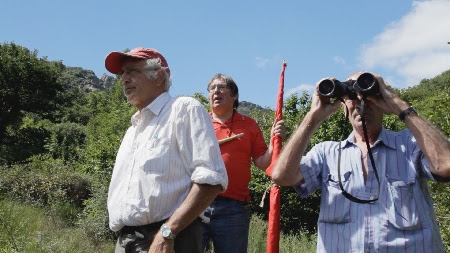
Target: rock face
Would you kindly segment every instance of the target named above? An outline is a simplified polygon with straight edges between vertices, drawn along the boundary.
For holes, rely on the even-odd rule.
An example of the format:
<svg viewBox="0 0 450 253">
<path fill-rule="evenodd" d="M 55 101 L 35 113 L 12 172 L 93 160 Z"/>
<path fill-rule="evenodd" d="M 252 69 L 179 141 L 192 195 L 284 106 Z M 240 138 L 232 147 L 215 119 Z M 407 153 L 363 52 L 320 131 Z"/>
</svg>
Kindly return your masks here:
<svg viewBox="0 0 450 253">
<path fill-rule="evenodd" d="M 100 84 L 103 88 L 104 89 L 108 90 L 114 83 L 115 78 L 111 76 L 109 76 L 105 74 L 104 73 L 100 79 Z"/>
<path fill-rule="evenodd" d="M 114 77 L 103 74 L 100 79 L 96 76 L 94 72 L 90 70 L 86 70 L 79 67 L 66 67 L 64 71 L 61 76 L 62 81 L 67 83 L 70 86 L 79 88 L 85 92 L 98 91 L 108 90 L 114 83 L 115 78 Z"/>
</svg>

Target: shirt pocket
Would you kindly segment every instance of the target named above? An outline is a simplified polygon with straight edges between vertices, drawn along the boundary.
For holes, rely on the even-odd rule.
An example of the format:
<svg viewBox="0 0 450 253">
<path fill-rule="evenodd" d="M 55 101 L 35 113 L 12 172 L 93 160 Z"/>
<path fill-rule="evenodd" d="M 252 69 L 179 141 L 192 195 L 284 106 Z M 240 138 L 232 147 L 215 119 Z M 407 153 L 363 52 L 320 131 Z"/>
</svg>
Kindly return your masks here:
<svg viewBox="0 0 450 253">
<path fill-rule="evenodd" d="M 407 180 L 402 179 L 394 178 L 387 176 L 388 186 L 390 196 L 392 200 L 392 204 L 388 208 L 389 215 L 388 217 L 389 223 L 393 225 L 396 228 L 402 230 L 414 230 L 422 228 L 416 203 L 413 192 L 416 185 L 416 180 L 414 178 Z"/>
<path fill-rule="evenodd" d="M 144 157 L 142 157 L 143 162 L 143 166 L 145 170 L 152 170 L 152 171 L 156 170 L 161 169 L 163 165 L 170 161 L 170 151 L 171 139 L 167 138 L 163 138 L 157 137 L 159 138 L 152 138 L 146 143 L 145 148 Z"/>
<path fill-rule="evenodd" d="M 328 174 L 323 183 L 326 189 L 322 189 L 322 193 L 321 206 L 319 216 L 319 222 L 334 223 L 346 223 L 350 222 L 350 201 L 343 195 L 339 185 L 338 176 L 337 174 Z M 341 174 L 341 181 L 344 189 L 348 192 L 351 171 Z"/>
</svg>

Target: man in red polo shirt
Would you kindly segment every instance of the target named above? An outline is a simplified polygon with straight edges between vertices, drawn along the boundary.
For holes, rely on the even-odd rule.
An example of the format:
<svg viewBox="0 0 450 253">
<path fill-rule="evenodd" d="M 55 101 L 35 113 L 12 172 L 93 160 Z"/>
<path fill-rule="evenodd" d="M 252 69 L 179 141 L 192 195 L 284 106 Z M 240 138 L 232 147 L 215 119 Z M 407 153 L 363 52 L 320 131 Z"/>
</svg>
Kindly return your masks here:
<svg viewBox="0 0 450 253">
<path fill-rule="evenodd" d="M 248 185 L 251 178 L 251 162 L 252 158 L 257 167 L 263 171 L 270 165 L 272 154 L 272 144 L 267 147 L 262 133 L 256 121 L 248 116 L 242 115 L 235 109 L 239 106 L 238 95 L 238 87 L 231 77 L 221 74 L 215 74 L 208 84 L 209 98 L 211 109 L 211 115 L 215 132 L 220 144 L 221 153 L 226 167 L 229 181 L 228 188 L 215 199 L 205 211 L 203 219 L 203 249 L 207 247 L 209 240 L 212 240 L 215 253 L 247 252 L 249 224 L 251 215 L 249 207 L 250 193 Z M 278 121 L 272 126 L 271 135 L 279 135 L 284 136 L 285 130 L 283 121 Z M 233 138 L 236 134 L 240 137 Z M 230 140 L 224 142 L 221 140 Z"/>
</svg>

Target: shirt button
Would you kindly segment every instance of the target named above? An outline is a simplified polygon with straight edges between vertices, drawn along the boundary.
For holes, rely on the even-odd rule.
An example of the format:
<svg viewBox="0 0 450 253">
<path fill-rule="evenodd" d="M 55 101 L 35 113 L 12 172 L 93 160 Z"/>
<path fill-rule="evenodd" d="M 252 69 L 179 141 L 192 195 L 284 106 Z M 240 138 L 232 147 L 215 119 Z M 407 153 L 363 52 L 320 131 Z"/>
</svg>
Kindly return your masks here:
<svg viewBox="0 0 450 253">
<path fill-rule="evenodd" d="M 374 198 L 375 197 L 370 197 L 370 200 L 373 200 Z M 368 249 L 365 251 L 368 252 Z"/>
</svg>

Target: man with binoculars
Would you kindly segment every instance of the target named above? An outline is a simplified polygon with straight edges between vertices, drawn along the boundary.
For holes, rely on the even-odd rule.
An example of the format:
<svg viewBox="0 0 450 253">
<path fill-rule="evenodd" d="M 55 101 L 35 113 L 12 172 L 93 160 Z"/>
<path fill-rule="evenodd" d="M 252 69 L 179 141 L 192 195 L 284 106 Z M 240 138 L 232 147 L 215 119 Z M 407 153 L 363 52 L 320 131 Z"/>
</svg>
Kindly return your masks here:
<svg viewBox="0 0 450 253">
<path fill-rule="evenodd" d="M 417 114 L 413 107 L 398 97 L 380 76 L 366 72 L 352 73 L 344 83 L 332 78 L 323 79 L 317 83 L 312 99 L 311 108 L 285 146 L 273 170 L 272 177 L 273 181 L 282 186 L 293 186 L 303 198 L 321 188 L 321 200 L 318 224 L 317 252 L 445 252 L 443 247 L 427 186 L 426 180 L 450 181 L 450 143 L 436 128 Z M 339 142 L 328 141 L 317 144 L 309 152 L 305 153 L 310 139 L 321 124 L 331 115 L 337 112 L 340 106 L 352 125 L 353 131 L 346 139 Z M 382 126 L 383 114 L 395 113 L 406 125 L 407 129 L 397 132 L 387 130 Z"/>
</svg>

